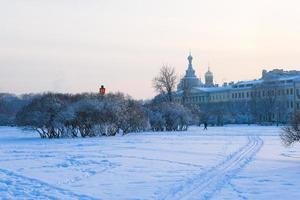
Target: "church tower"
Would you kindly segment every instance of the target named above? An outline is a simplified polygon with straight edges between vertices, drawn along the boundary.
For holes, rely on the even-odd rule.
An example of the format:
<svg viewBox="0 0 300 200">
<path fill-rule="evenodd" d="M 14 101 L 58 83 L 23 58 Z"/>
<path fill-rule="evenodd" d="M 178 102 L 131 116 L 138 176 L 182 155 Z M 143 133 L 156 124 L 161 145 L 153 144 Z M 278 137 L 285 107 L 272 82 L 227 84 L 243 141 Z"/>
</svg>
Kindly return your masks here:
<svg viewBox="0 0 300 200">
<path fill-rule="evenodd" d="M 210 70 L 210 68 L 208 65 L 208 70 L 205 74 L 205 87 L 213 87 L 214 85 L 213 78 L 213 74 Z"/>
<path fill-rule="evenodd" d="M 196 77 L 195 72 L 193 68 L 192 63 L 193 58 L 191 54 L 191 52 L 187 58 L 188 60 L 188 70 L 187 68 L 185 77 Z"/>
<path fill-rule="evenodd" d="M 202 86 L 201 80 L 196 76 L 195 71 L 193 68 L 192 62 L 193 58 L 191 54 L 191 52 L 187 58 L 188 62 L 188 67 L 186 71 L 185 75 L 181 80 L 178 86 L 178 89 L 182 90 L 194 88 L 192 87 L 198 87 Z"/>
</svg>

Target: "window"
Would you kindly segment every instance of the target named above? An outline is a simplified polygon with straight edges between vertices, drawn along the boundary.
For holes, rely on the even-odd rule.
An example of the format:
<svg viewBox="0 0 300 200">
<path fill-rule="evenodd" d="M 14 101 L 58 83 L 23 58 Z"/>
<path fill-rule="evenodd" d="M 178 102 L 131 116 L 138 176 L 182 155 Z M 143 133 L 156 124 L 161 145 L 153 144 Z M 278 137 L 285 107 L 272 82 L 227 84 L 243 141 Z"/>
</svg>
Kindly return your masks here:
<svg viewBox="0 0 300 200">
<path fill-rule="evenodd" d="M 291 101 L 291 108 L 295 107 L 294 106 L 293 101 Z"/>
<path fill-rule="evenodd" d="M 300 108 L 299 102 L 297 102 L 297 110 L 299 110 Z"/>
<path fill-rule="evenodd" d="M 292 87 L 290 90 L 290 94 L 293 95 L 293 91 L 294 92 Z"/>
</svg>

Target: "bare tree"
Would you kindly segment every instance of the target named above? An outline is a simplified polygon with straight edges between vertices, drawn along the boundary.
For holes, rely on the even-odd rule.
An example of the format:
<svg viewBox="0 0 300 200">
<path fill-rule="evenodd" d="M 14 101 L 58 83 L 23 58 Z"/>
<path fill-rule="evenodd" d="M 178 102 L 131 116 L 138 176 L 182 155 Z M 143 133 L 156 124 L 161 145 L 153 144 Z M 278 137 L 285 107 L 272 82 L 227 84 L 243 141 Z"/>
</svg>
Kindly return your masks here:
<svg viewBox="0 0 300 200">
<path fill-rule="evenodd" d="M 153 86 L 156 91 L 160 94 L 165 95 L 167 95 L 168 101 L 172 102 L 173 98 L 172 97 L 172 93 L 175 89 L 177 81 L 177 76 L 174 68 L 168 65 L 163 65 L 158 76 L 153 79 Z"/>
</svg>

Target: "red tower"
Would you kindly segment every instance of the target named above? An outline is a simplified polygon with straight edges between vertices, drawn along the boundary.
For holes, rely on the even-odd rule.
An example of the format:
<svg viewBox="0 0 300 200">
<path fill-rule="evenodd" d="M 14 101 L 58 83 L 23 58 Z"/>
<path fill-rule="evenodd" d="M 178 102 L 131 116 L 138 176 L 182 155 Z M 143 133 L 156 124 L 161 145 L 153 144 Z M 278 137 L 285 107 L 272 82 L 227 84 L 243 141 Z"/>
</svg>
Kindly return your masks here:
<svg viewBox="0 0 300 200">
<path fill-rule="evenodd" d="M 106 91 L 106 87 L 105 89 L 104 85 L 101 85 L 100 90 L 99 88 L 99 93 L 102 95 L 104 95 Z"/>
</svg>

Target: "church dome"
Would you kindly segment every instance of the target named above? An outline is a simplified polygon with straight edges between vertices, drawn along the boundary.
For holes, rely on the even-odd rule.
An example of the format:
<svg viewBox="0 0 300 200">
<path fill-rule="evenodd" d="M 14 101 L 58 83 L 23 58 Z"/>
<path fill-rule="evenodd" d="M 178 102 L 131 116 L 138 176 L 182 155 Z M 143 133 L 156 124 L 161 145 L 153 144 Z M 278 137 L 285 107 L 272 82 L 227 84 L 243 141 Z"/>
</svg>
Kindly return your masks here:
<svg viewBox="0 0 300 200">
<path fill-rule="evenodd" d="M 213 76 L 213 74 L 208 68 L 208 70 L 205 74 L 205 76 Z"/>
<path fill-rule="evenodd" d="M 186 71 L 185 75 L 181 80 L 178 86 L 178 89 L 185 90 L 187 88 L 200 87 L 202 84 L 200 79 L 196 76 L 195 71 L 193 68 L 192 62 L 193 58 L 191 54 L 191 52 L 187 58 L 188 60 L 188 67 Z"/>
</svg>

